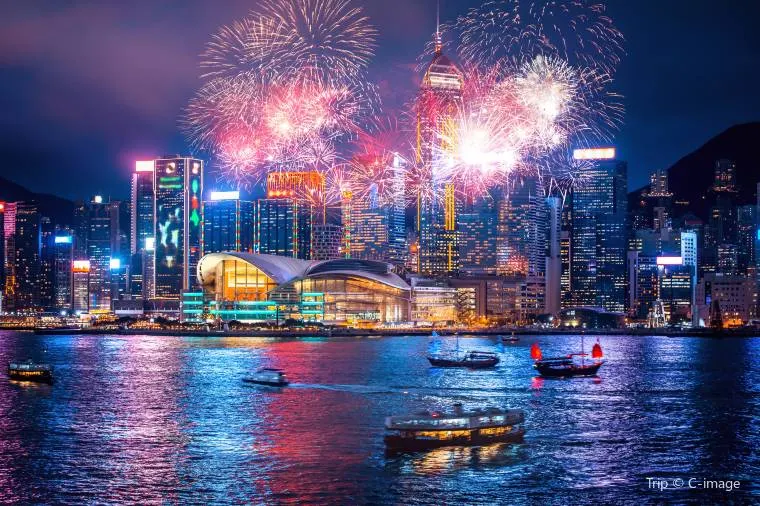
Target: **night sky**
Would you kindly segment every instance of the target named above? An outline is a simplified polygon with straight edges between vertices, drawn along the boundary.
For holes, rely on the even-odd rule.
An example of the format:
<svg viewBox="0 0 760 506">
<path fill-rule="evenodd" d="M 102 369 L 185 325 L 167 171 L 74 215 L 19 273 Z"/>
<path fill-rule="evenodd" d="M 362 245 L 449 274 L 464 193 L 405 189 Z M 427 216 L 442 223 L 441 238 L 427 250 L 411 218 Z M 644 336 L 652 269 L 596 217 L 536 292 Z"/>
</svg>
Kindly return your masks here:
<svg viewBox="0 0 760 506">
<path fill-rule="evenodd" d="M 98 193 L 121 198 L 128 196 L 128 180 L 136 159 L 189 151 L 177 127 L 178 116 L 199 83 L 198 55 L 216 28 L 246 15 L 256 0 L 99 1 L 83 2 L 31 0 L 5 3 L 0 20 L 0 174 L 29 188 L 75 199 Z M 615 89 L 625 96 L 626 119 L 616 141 L 621 158 L 628 160 L 631 189 L 645 184 L 649 171 L 664 168 L 734 123 L 760 120 L 760 28 L 760 2 L 737 0 L 715 1 L 687 0 L 610 0 L 607 10 L 625 35 L 627 55 L 618 71 Z M 391 103 L 412 95 L 418 78 L 413 71 L 415 60 L 435 29 L 435 0 L 363 0 L 364 9 L 380 32 L 378 51 L 369 72 Z M 480 0 L 441 0 L 441 19 L 450 21 Z"/>
</svg>

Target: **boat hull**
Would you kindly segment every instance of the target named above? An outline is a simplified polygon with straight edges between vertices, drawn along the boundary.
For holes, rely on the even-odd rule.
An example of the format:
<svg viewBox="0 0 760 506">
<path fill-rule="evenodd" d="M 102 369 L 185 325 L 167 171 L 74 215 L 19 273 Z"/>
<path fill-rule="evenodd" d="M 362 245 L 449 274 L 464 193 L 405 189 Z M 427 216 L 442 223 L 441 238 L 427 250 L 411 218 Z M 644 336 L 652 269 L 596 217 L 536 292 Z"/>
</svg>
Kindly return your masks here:
<svg viewBox="0 0 760 506">
<path fill-rule="evenodd" d="M 247 383 L 260 385 L 264 386 L 281 387 L 287 386 L 289 383 L 286 381 L 274 381 L 260 380 L 249 378 L 243 378 L 243 381 Z"/>
<path fill-rule="evenodd" d="M 444 447 L 455 446 L 481 446 L 498 443 L 509 442 L 522 442 L 525 431 L 523 427 L 515 427 L 512 431 L 502 434 L 485 436 L 476 431 L 469 435 L 442 440 L 434 439 L 421 439 L 393 434 L 386 435 L 384 439 L 386 446 L 386 450 L 390 452 L 406 452 L 421 451 Z"/>
<path fill-rule="evenodd" d="M 12 370 L 8 369 L 8 375 L 11 380 L 20 381 L 24 381 L 40 383 L 51 384 L 53 383 L 53 377 L 51 371 L 24 371 Z"/>
<path fill-rule="evenodd" d="M 494 367 L 499 363 L 499 359 L 497 358 L 478 360 L 459 360 L 431 357 L 427 357 L 431 365 L 437 367 L 454 367 L 476 369 L 481 369 Z"/>
<path fill-rule="evenodd" d="M 602 363 L 597 363 L 586 365 L 574 365 L 569 367 L 565 366 L 565 367 L 548 364 L 543 364 L 537 363 L 534 366 L 541 376 L 548 377 L 573 377 L 592 376 L 596 375 Z"/>
</svg>

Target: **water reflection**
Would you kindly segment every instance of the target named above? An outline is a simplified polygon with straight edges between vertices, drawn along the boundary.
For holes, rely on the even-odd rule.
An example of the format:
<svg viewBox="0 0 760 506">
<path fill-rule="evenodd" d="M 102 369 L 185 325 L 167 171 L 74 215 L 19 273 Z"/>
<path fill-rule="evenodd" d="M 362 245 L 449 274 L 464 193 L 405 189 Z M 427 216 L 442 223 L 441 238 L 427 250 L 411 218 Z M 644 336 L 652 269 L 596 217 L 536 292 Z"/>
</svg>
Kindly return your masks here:
<svg viewBox="0 0 760 506">
<path fill-rule="evenodd" d="M 599 503 L 669 501 L 680 503 L 721 502 L 716 494 L 657 496 L 646 489 L 646 476 L 728 478 L 746 480 L 730 499 L 740 501 L 758 488 L 751 480 L 758 468 L 760 340 L 708 340 L 601 336 L 607 362 L 598 377 L 549 381 L 535 375 L 528 349 L 538 339 L 548 356 L 578 351 L 579 337 L 550 336 L 526 337 L 507 347 L 490 337 L 463 338 L 467 348 L 496 350 L 503 362 L 489 371 L 431 368 L 425 359 L 431 345 L 429 337 L 314 339 L 126 337 L 58 336 L 44 337 L 18 333 L 0 333 L 0 363 L 19 358 L 48 359 L 56 368 L 57 381 L 52 387 L 0 381 L 0 503 L 169 502 L 240 503 L 325 502 L 390 503 L 493 502 L 494 497 L 508 497 L 510 503 L 544 503 L 547 492 L 568 502 L 582 502 L 590 490 Z M 429 409 L 448 410 L 455 401 L 468 408 L 485 406 L 520 407 L 527 411 L 525 442 L 521 444 L 500 444 L 477 448 L 444 448 L 416 454 L 386 456 L 383 441 L 383 417 Z M 241 382 L 242 376 L 262 366 L 284 368 L 295 386 L 284 389 L 259 388 Z"/>
</svg>

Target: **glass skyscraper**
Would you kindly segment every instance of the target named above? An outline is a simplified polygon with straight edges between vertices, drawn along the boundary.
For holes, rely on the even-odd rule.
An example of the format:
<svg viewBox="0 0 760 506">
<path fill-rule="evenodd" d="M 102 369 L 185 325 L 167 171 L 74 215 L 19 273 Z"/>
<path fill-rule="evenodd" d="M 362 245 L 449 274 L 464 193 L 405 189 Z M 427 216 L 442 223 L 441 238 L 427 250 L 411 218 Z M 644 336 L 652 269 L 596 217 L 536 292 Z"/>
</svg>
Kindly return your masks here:
<svg viewBox="0 0 760 506">
<path fill-rule="evenodd" d="M 203 187 L 203 161 L 188 157 L 167 157 L 155 160 L 154 171 L 155 205 L 155 297 L 159 299 L 178 300 L 182 292 L 195 287 L 197 265 L 201 256 L 201 202 Z"/>
<path fill-rule="evenodd" d="M 57 233 L 53 239 L 53 267 L 54 289 L 54 307 L 58 310 L 71 310 L 73 302 L 73 293 L 72 289 L 73 281 L 74 239 L 70 233 Z"/>
<path fill-rule="evenodd" d="M 228 192 L 212 192 L 203 205 L 203 254 L 232 251 L 239 252 L 253 252 L 254 246 L 254 205 L 253 201 L 241 200 L 239 191 L 232 191 Z"/>
<path fill-rule="evenodd" d="M 305 259 L 309 259 L 311 254 L 311 226 L 313 218 L 312 207 L 307 205 L 301 205 L 298 201 L 291 199 L 259 199 L 256 206 L 255 233 L 255 251 L 259 253 Z"/>
<path fill-rule="evenodd" d="M 611 311 L 623 311 L 626 304 L 626 222 L 627 200 L 627 165 L 623 160 L 596 160 L 593 167 L 586 169 L 582 183 L 577 185 L 573 194 L 571 261 L 573 303 L 577 306 L 596 306 Z"/>
</svg>

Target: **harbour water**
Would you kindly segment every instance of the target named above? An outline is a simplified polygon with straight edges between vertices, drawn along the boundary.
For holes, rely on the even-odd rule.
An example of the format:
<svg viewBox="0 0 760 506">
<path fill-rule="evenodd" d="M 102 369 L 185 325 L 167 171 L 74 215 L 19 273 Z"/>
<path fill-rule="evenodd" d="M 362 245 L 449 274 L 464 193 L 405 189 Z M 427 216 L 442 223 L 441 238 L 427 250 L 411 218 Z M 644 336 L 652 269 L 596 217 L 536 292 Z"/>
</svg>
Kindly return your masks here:
<svg viewBox="0 0 760 506">
<path fill-rule="evenodd" d="M 98 502 L 233 504 L 248 503 L 467 504 L 684 503 L 750 503 L 760 497 L 760 339 L 719 339 L 601 336 L 607 362 L 596 378 L 543 380 L 534 376 L 528 348 L 537 339 L 548 356 L 578 351 L 580 336 L 522 336 L 518 344 L 503 344 L 493 337 L 462 338 L 459 347 L 496 351 L 502 361 L 495 370 L 431 369 L 424 355 L 456 346 L 453 337 L 404 337 L 276 340 L 267 338 L 111 336 L 39 336 L 29 333 L 0 331 L 0 363 L 27 357 L 55 365 L 56 383 L 50 386 L 0 380 L 0 503 L 80 504 Z M 383 440 L 383 417 L 428 409 L 448 409 L 457 401 L 467 408 L 493 405 L 525 409 L 527 417 L 525 442 L 474 448 L 447 448 L 407 455 L 385 455 Z M 293 386 L 279 390 L 242 383 L 245 374 L 263 365 L 285 369 Z M 737 480 L 741 484 L 732 491 L 687 487 L 690 480 Z M 660 490 L 651 479 L 683 480 L 683 485 Z M 595 338 L 586 338 L 587 351 Z"/>
</svg>

